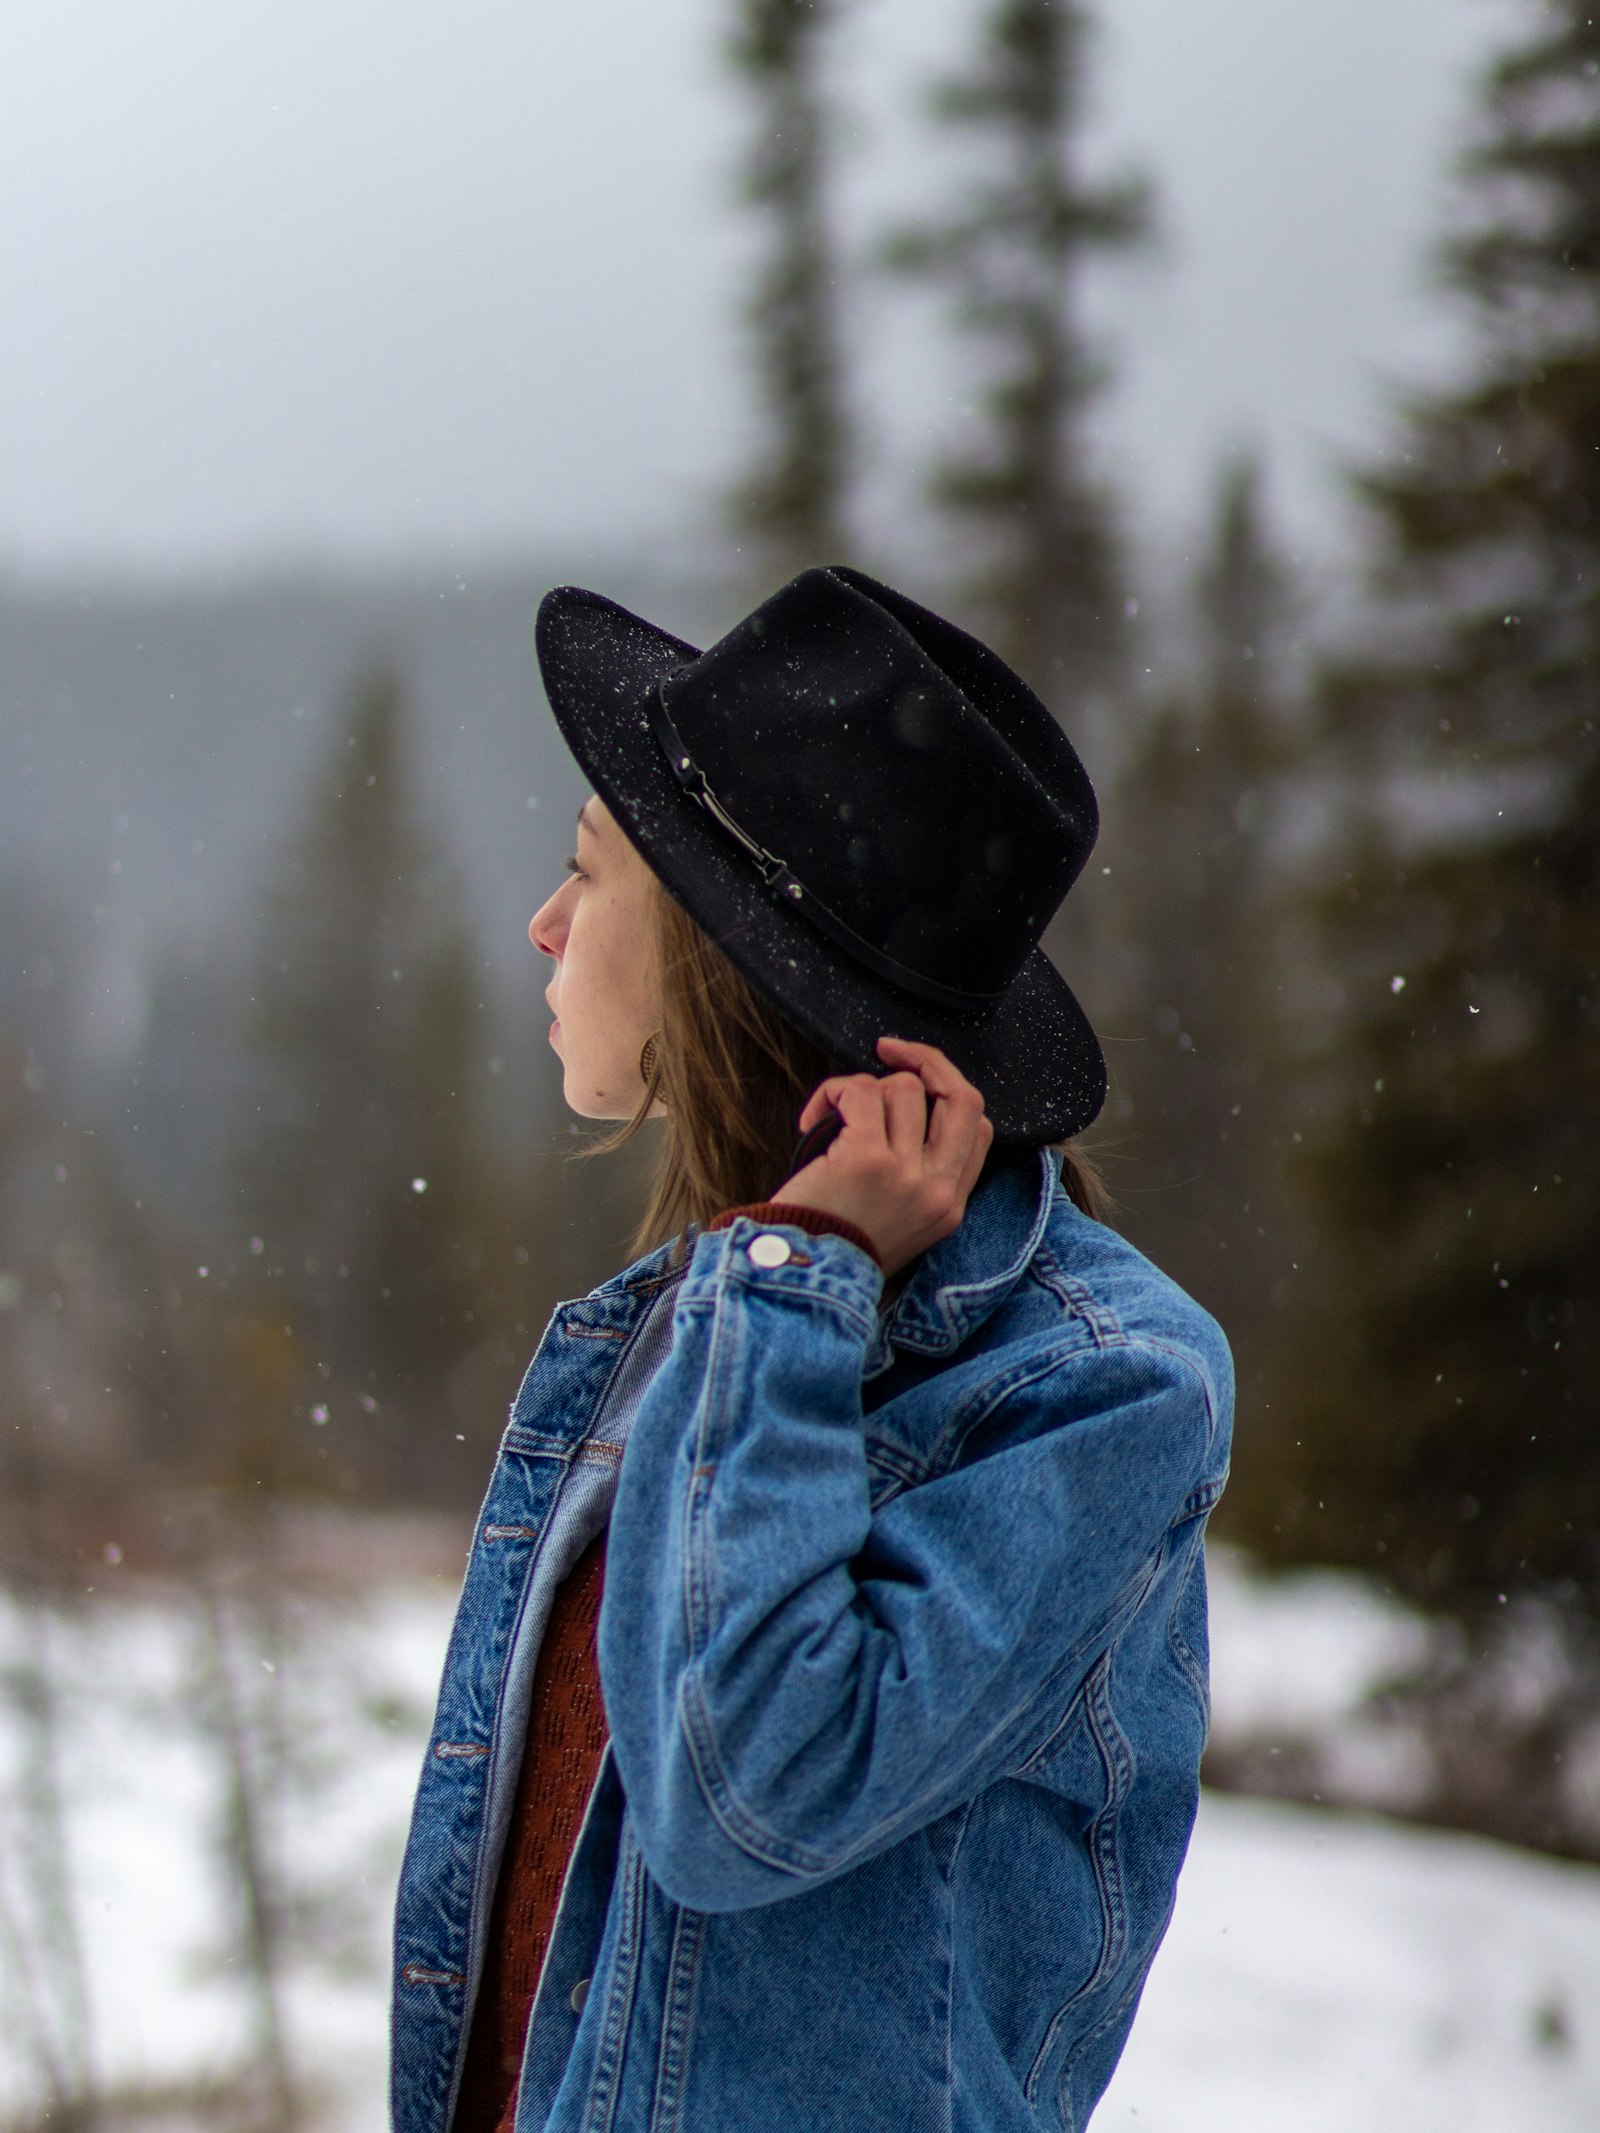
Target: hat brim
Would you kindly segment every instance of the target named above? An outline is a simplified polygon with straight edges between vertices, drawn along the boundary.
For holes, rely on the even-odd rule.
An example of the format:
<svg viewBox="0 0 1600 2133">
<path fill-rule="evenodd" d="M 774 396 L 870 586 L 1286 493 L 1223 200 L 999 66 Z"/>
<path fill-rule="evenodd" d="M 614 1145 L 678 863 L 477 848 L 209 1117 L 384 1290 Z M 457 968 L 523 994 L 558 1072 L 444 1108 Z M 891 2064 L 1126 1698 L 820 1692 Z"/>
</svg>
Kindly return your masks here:
<svg viewBox="0 0 1600 2133">
<path fill-rule="evenodd" d="M 857 1071 L 885 1072 L 875 1041 L 885 1033 L 937 1046 L 982 1093 L 998 1147 L 1038 1146 L 1078 1134 L 1098 1115 L 1106 1095 L 1106 1069 L 1100 1044 L 1071 989 L 1041 949 L 1034 947 L 1000 1001 L 976 1014 L 947 1010 L 879 978 L 830 941 L 765 883 L 731 839 L 673 777 L 648 715 L 660 682 L 700 650 L 600 595 L 577 587 L 559 587 L 541 601 L 535 624 L 535 649 L 550 708 L 570 751 L 619 825 L 663 884 L 749 983 L 823 1051 Z"/>
</svg>

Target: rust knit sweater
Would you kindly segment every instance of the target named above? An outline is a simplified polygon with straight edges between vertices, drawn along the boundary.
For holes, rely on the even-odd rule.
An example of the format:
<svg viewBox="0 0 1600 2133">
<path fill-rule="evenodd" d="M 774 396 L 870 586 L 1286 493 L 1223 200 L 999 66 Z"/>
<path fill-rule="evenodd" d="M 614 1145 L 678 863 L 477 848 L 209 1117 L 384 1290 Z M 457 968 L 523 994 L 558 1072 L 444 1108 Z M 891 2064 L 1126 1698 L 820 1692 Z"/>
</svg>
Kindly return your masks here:
<svg viewBox="0 0 1600 2133">
<path fill-rule="evenodd" d="M 602 1530 L 557 1588 L 536 1665 L 528 1732 L 490 1920 L 485 1965 L 474 2010 L 453 2133 L 512 2133 L 517 2087 L 529 2016 L 573 1842 L 606 1745 L 607 1731 L 595 1654 L 595 1631 L 602 1592 L 605 1536 Z"/>
</svg>

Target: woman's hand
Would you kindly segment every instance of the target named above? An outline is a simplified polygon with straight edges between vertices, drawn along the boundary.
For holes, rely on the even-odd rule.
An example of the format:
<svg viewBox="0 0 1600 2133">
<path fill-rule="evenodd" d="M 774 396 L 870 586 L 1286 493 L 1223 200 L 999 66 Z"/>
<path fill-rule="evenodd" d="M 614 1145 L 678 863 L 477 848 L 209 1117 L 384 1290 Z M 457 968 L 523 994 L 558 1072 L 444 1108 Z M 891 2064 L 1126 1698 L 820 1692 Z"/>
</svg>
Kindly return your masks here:
<svg viewBox="0 0 1600 2133">
<path fill-rule="evenodd" d="M 840 1216 L 858 1226 L 872 1239 L 888 1279 L 959 1226 L 994 1134 L 981 1094 L 938 1047 L 882 1036 L 877 1049 L 888 1065 L 901 1069 L 880 1077 L 865 1073 L 827 1079 L 813 1092 L 797 1121 L 802 1134 L 820 1121 L 831 1104 L 844 1123 L 822 1155 L 793 1174 L 772 1197 Z"/>
</svg>

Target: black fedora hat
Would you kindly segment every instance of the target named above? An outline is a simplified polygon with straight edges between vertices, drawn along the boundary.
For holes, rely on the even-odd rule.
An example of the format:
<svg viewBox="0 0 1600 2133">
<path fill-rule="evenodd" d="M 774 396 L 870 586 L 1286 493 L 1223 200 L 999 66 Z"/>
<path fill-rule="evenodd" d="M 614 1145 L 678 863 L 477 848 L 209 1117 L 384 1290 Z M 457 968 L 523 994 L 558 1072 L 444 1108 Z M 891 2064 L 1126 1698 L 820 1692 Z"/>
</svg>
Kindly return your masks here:
<svg viewBox="0 0 1600 2133">
<path fill-rule="evenodd" d="M 535 625 L 536 654 L 552 712 L 571 751 L 618 823 L 664 885 L 752 985 L 818 1046 L 856 1071 L 886 1072 L 875 1042 L 884 1033 L 937 1045 L 982 1092 L 998 1148 L 1044 1144 L 1082 1131 L 1100 1111 L 1107 1087 L 1102 1049 L 1073 993 L 1036 942 L 1090 854 L 1099 823 L 1094 792 L 1077 754 L 1046 706 L 994 652 L 954 625 L 853 568 L 807 569 L 703 652 L 595 592 L 560 586 L 541 601 Z"/>
</svg>

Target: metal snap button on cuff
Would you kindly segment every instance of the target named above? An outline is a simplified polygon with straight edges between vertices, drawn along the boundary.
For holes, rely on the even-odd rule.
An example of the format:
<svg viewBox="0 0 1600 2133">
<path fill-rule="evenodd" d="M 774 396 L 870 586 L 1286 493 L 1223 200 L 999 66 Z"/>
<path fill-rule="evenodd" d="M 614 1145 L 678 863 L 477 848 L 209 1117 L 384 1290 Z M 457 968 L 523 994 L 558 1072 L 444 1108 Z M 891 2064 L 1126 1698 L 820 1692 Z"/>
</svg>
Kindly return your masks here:
<svg viewBox="0 0 1600 2133">
<path fill-rule="evenodd" d="M 575 1984 L 569 1996 L 569 2003 L 574 2012 L 581 2012 L 586 2001 L 592 1980 L 588 1978 L 582 1978 Z"/>
<path fill-rule="evenodd" d="M 747 1247 L 748 1257 L 759 1267 L 774 1268 L 788 1262 L 792 1255 L 791 1246 L 785 1238 L 775 1233 L 764 1233 L 755 1237 Z"/>
</svg>

